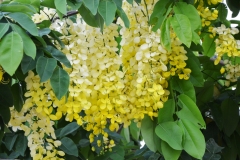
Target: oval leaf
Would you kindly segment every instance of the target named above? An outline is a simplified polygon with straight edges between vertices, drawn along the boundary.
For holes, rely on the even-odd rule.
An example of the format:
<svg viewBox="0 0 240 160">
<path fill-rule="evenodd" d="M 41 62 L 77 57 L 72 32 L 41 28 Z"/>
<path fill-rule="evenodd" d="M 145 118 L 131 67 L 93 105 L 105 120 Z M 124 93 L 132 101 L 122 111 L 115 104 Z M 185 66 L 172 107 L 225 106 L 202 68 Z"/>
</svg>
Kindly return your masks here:
<svg viewBox="0 0 240 160">
<path fill-rule="evenodd" d="M 178 96 L 178 103 L 182 108 L 177 114 L 179 118 L 191 121 L 192 122 L 197 126 L 200 126 L 198 125 L 199 123 L 201 127 L 204 128 L 206 127 L 205 121 L 204 120 L 199 109 L 195 103 L 191 98 L 184 94 L 180 94 L 182 95 Z"/>
<path fill-rule="evenodd" d="M 169 121 L 173 121 L 173 115 L 175 111 L 175 101 L 172 99 L 167 99 L 169 100 L 165 102 L 163 108 L 159 109 L 158 116 L 158 123 L 161 123 Z"/>
<path fill-rule="evenodd" d="M 26 34 L 24 30 L 17 25 L 13 24 L 11 24 L 11 26 L 13 29 L 15 31 L 20 35 L 23 41 L 23 49 L 26 55 L 27 55 L 33 58 L 34 60 L 36 56 L 36 47 L 31 38 Z"/>
<path fill-rule="evenodd" d="M 96 15 L 99 3 L 99 0 L 83 0 L 84 5 L 90 10 L 93 15 Z"/>
<path fill-rule="evenodd" d="M 61 144 L 62 142 L 61 146 L 59 146 L 60 149 L 66 153 L 70 155 L 72 155 L 78 157 L 78 150 L 76 145 L 70 138 L 66 137 L 65 137 L 61 139 Z"/>
<path fill-rule="evenodd" d="M 11 32 L 4 37 L 0 43 L 0 51 L 1 49 L 0 56 L 0 64 L 8 74 L 13 75 L 18 67 L 20 63 L 23 56 L 23 44 L 22 39 L 19 34 L 15 32 Z"/>
<path fill-rule="evenodd" d="M 180 93 L 182 93 L 186 95 L 191 98 L 195 103 L 196 101 L 196 99 L 195 90 L 193 86 L 193 85 L 190 80 L 180 80 L 179 78 L 175 77 L 173 77 L 172 82 L 172 88 Z"/>
<path fill-rule="evenodd" d="M 54 0 L 54 3 L 56 7 L 56 9 L 64 15 L 67 13 L 67 1 L 65 0 Z"/>
<path fill-rule="evenodd" d="M 107 26 L 111 24 L 115 17 L 115 13 L 117 9 L 116 4 L 114 2 L 106 0 L 107 1 L 102 1 L 99 3 L 99 7 L 98 9 L 99 13 L 103 18 L 104 19 Z"/>
<path fill-rule="evenodd" d="M 52 77 L 50 78 L 50 82 L 54 92 L 56 96 L 59 100 L 67 93 L 69 85 L 69 78 L 70 80 L 68 73 L 64 70 L 62 68 L 56 67 L 56 68 L 53 73 Z"/>
<path fill-rule="evenodd" d="M 9 24 L 7 23 L 0 23 L 0 40 L 8 30 L 9 28 Z"/>
<path fill-rule="evenodd" d="M 168 143 L 173 149 L 178 150 L 182 150 L 182 136 L 183 134 L 181 128 L 174 122 L 163 122 L 165 123 L 161 123 L 156 127 L 155 132 L 157 135 L 159 137 L 164 141 Z"/>
<path fill-rule="evenodd" d="M 168 145 L 165 141 L 161 141 L 161 145 L 162 153 L 164 157 L 165 160 L 178 160 L 179 157 L 181 153 L 181 150 L 175 150 Z"/>
<path fill-rule="evenodd" d="M 12 13 L 8 14 L 8 16 L 18 23 L 31 34 L 35 36 L 38 36 L 38 30 L 35 23 L 25 14 L 24 13 L 16 12 L 17 13 Z"/>
<path fill-rule="evenodd" d="M 163 23 L 161 29 L 161 41 L 163 45 L 163 47 L 164 45 L 166 49 L 170 51 L 171 49 L 171 45 L 170 30 L 170 20 L 168 17 Z"/>
<path fill-rule="evenodd" d="M 192 33 L 190 19 L 189 21 L 188 17 L 182 14 L 175 14 L 174 17 L 172 17 L 170 21 L 171 25 L 173 28 L 173 29 L 177 36 L 180 40 L 183 43 L 188 47 L 190 47 L 192 39 Z"/>
<path fill-rule="evenodd" d="M 23 98 L 22 85 L 21 87 L 19 83 L 15 83 L 15 84 L 11 86 L 11 90 L 13 95 L 14 102 L 13 100 L 14 104 L 14 108 L 19 112 L 20 112 L 23 106 L 24 102 Z"/>
<path fill-rule="evenodd" d="M 67 125 L 63 128 L 62 128 L 59 136 L 62 137 L 63 137 L 74 132 L 75 131 L 80 127 L 76 122 L 73 122 Z"/>
<path fill-rule="evenodd" d="M 200 16 L 197 10 L 193 5 L 185 3 L 186 2 L 178 2 L 178 4 L 177 2 L 173 8 L 175 13 L 178 14 L 182 14 L 188 17 L 189 21 L 190 20 L 192 31 L 195 31 L 196 29 L 200 29 L 202 25 L 201 22 Z"/>
<path fill-rule="evenodd" d="M 183 148 L 187 153 L 193 157 L 198 159 L 202 159 L 203 156 L 205 151 L 206 146 L 205 144 L 205 140 L 203 135 L 201 131 L 192 123 L 186 120 L 180 120 L 179 123 L 179 125 L 182 129 L 184 133 L 183 144 Z"/>
<path fill-rule="evenodd" d="M 48 45 L 46 48 L 47 51 L 50 52 L 53 57 L 65 65 L 66 67 L 71 68 L 71 64 L 69 60 L 67 59 L 66 55 L 57 49 L 53 47 Z"/>
<path fill-rule="evenodd" d="M 40 77 L 41 82 L 44 82 L 48 80 L 52 75 L 54 70 L 57 65 L 57 61 L 55 59 L 51 58 L 40 57 L 37 62 L 36 66 L 36 70 Z"/>
<path fill-rule="evenodd" d="M 158 148 L 157 145 L 157 143 L 160 143 L 160 140 L 159 138 L 158 137 L 155 138 L 154 138 L 156 134 L 154 130 L 155 130 L 155 126 L 154 121 L 152 121 L 150 117 L 146 115 L 145 115 L 143 120 L 142 121 L 141 126 L 141 130 L 142 136 L 144 140 L 144 141 L 149 149 L 154 152 L 156 152 Z M 159 141 L 156 141 L 156 139 L 157 138 L 159 139 Z"/>
</svg>

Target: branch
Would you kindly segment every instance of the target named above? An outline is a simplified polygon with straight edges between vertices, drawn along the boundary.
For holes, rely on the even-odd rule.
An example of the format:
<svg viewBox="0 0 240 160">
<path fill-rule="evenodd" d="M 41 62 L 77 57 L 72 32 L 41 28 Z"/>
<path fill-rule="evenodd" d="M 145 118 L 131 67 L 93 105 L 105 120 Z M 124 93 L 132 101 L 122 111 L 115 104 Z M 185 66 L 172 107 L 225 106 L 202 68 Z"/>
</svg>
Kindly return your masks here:
<svg viewBox="0 0 240 160">
<path fill-rule="evenodd" d="M 79 13 L 78 11 L 70 11 L 68 12 L 67 13 L 67 14 L 62 17 L 64 18 L 75 15 Z M 51 22 L 53 22 L 58 19 L 60 19 L 60 17 L 57 17 L 51 20 Z"/>
</svg>

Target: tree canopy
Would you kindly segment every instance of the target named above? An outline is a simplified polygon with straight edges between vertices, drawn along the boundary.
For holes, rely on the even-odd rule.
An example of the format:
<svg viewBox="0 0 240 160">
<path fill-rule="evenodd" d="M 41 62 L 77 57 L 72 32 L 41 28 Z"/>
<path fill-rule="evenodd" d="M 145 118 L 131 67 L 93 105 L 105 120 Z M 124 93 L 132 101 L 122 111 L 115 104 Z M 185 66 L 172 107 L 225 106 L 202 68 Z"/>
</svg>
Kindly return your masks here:
<svg viewBox="0 0 240 160">
<path fill-rule="evenodd" d="M 219 0 L 41 0 L 5 0 L 0 3 L 0 152 L 0 158 L 11 159 L 55 160 L 59 159 L 80 160 L 146 160 L 192 160 L 196 159 L 211 160 L 234 160 L 240 157 L 240 132 L 239 113 L 240 91 L 240 36 L 239 29 L 240 21 L 227 19 L 228 12 L 227 5 L 232 12 L 232 17 L 236 17 L 240 10 L 240 2 L 236 0 L 227 0 L 226 4 Z M 238 27 L 231 27 L 232 23 Z M 140 146 L 143 141 L 145 146 Z"/>
</svg>

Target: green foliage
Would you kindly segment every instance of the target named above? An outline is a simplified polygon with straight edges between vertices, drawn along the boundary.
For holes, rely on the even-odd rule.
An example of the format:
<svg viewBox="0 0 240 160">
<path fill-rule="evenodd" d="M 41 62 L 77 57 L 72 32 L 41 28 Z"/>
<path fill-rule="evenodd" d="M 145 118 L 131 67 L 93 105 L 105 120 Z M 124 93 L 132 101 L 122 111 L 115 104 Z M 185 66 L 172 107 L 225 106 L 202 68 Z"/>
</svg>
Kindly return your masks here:
<svg viewBox="0 0 240 160">
<path fill-rule="evenodd" d="M 152 160 L 184 160 L 189 159 L 218 160 L 236 159 L 240 157 L 240 125 L 239 121 L 240 81 L 231 82 L 229 86 L 223 85 L 226 79 L 219 71 L 222 66 L 213 64 L 212 59 L 216 51 L 215 41 L 217 37 L 211 38 L 206 26 L 202 26 L 201 19 L 196 7 L 198 3 L 191 0 L 178 1 L 168 0 L 160 0 L 153 6 L 153 13 L 147 17 L 154 32 L 160 29 L 161 42 L 167 51 L 171 52 L 171 35 L 172 29 L 182 43 L 184 48 L 187 52 L 186 68 L 191 69 L 189 80 L 181 80 L 176 76 L 171 76 L 168 81 L 169 98 L 158 111 L 158 118 L 145 115 L 140 128 L 137 127 L 137 123 L 133 121 L 129 127 L 125 128 L 123 123 L 115 133 L 106 129 L 109 140 L 113 139 L 116 145 L 111 151 L 107 150 L 101 152 L 102 148 L 98 146 L 97 140 L 104 140 L 103 135 L 94 138 L 94 142 L 90 144 L 89 137 L 90 132 L 85 131 L 85 124 L 80 126 L 75 122 L 65 122 L 65 115 L 54 124 L 56 136 L 63 144 L 58 148 L 66 153 L 63 159 L 116 160 L 127 159 Z M 0 64 L 6 73 L 4 73 L 0 83 L 0 140 L 0 158 L 9 159 L 30 159 L 30 152 L 28 148 L 28 140 L 24 132 L 15 128 L 8 128 L 8 123 L 11 117 L 10 107 L 14 106 L 16 112 L 21 112 L 25 101 L 26 85 L 24 81 L 28 71 L 32 71 L 40 77 L 41 83 L 49 80 L 54 93 L 59 101 L 68 94 L 68 90 L 70 83 L 70 77 L 64 69 L 70 70 L 72 66 L 65 54 L 58 49 L 57 43 L 64 49 L 64 44 L 61 40 L 61 36 L 70 36 L 71 32 L 64 35 L 50 29 L 50 24 L 59 18 L 68 17 L 70 12 L 77 11 L 88 25 L 100 28 L 104 35 L 104 27 L 116 22 L 118 16 L 123 20 L 125 27 L 130 28 L 130 22 L 127 15 L 122 8 L 123 2 L 119 0 L 64 0 L 60 2 L 56 0 L 14 0 L 0 3 Z M 218 5 L 206 4 L 210 10 L 218 9 L 218 19 L 212 22 L 216 28 L 222 24 L 230 26 L 230 23 L 240 24 L 238 21 L 226 21 L 228 12 L 226 4 L 220 3 Z M 57 16 L 36 24 L 31 20 L 31 16 L 40 11 L 42 7 L 55 8 Z M 227 5 L 233 12 L 233 17 L 239 13 L 239 2 L 235 0 L 227 0 Z M 132 5 L 139 5 L 140 0 L 126 0 Z M 240 59 L 230 58 L 231 64 L 238 64 Z M 140 148 L 140 141 L 144 141 L 146 145 Z M 119 46 L 122 37 L 118 36 Z M 96 152 L 92 151 L 92 147 L 96 148 Z M 234 37 L 239 40 L 238 34 Z M 82 111 L 79 115 L 85 114 Z M 111 124 L 110 120 L 107 125 Z"/>
<path fill-rule="evenodd" d="M 93 15 L 96 15 L 97 13 L 99 2 L 99 0 L 83 0 L 83 4 L 90 10 Z"/>
<path fill-rule="evenodd" d="M 55 94 L 59 100 L 67 93 L 69 85 L 69 76 L 67 72 L 61 68 L 60 67 L 56 67 L 50 79 L 50 82 L 52 87 Z"/>
<path fill-rule="evenodd" d="M 61 142 L 62 144 L 59 148 L 65 152 L 66 154 L 71 155 L 78 157 L 78 150 L 76 144 L 70 139 L 71 138 L 65 137 L 61 139 Z"/>
<path fill-rule="evenodd" d="M 192 39 L 192 33 L 191 24 L 189 18 L 183 14 L 175 14 L 170 20 L 171 26 L 172 26 L 174 31 L 182 43 L 183 43 L 188 47 L 190 47 Z"/>
<path fill-rule="evenodd" d="M 205 128 L 205 122 L 201 114 L 201 113 L 198 108 L 194 101 L 186 95 L 184 94 L 180 94 L 178 98 L 178 105 L 182 108 L 181 110 L 177 112 L 178 117 L 182 119 L 183 120 L 189 121 L 193 123 L 198 127 Z M 198 126 L 199 125 L 201 126 Z"/>
<path fill-rule="evenodd" d="M 53 72 L 57 65 L 57 61 L 56 60 L 52 58 L 40 57 L 37 62 L 36 66 L 36 70 L 39 76 L 40 76 L 41 82 L 45 82 L 46 81 L 50 78 L 52 77 Z"/>
<path fill-rule="evenodd" d="M 155 129 L 156 125 L 154 121 L 152 121 L 152 120 L 149 116 L 145 116 L 143 120 L 142 119 L 141 130 L 141 134 L 143 138 L 145 143 L 151 151 L 156 152 L 157 150 L 161 150 L 159 148 L 160 143 L 160 139 L 156 136 Z"/>
<path fill-rule="evenodd" d="M 163 122 L 158 125 L 155 130 L 156 134 L 172 148 L 176 150 L 182 150 L 182 139 L 183 135 L 182 130 L 178 125 L 176 122 Z"/>
<path fill-rule="evenodd" d="M 0 23 L 0 38 L 2 38 L 6 32 L 7 32 L 9 28 L 9 24 L 7 23 Z"/>
<path fill-rule="evenodd" d="M 0 55 L 1 59 L 0 60 L 0 64 L 8 74 L 13 75 L 18 67 L 20 63 L 23 56 L 23 42 L 21 36 L 16 32 L 12 32 L 10 33 L 9 33 L 5 36 L 3 38 L 0 43 L 0 48 L 1 50 Z"/>
<path fill-rule="evenodd" d="M 117 7 L 115 3 L 109 0 L 105 0 L 107 1 L 101 1 L 99 4 L 98 11 L 99 13 L 103 18 L 107 26 L 111 24 L 115 17 L 115 13 L 117 9 Z"/>
<path fill-rule="evenodd" d="M 8 16 L 18 23 L 19 25 L 20 23 L 21 27 L 28 31 L 28 32 L 34 36 L 37 36 L 38 34 L 38 30 L 35 23 L 26 15 L 26 14 L 17 12 L 15 13 L 10 13 Z"/>
<path fill-rule="evenodd" d="M 211 57 L 214 55 L 216 46 L 215 45 L 214 41 L 215 39 L 210 37 L 209 34 L 206 34 L 203 39 L 203 44 L 202 44 L 204 52 L 202 53 L 206 56 Z"/>
</svg>

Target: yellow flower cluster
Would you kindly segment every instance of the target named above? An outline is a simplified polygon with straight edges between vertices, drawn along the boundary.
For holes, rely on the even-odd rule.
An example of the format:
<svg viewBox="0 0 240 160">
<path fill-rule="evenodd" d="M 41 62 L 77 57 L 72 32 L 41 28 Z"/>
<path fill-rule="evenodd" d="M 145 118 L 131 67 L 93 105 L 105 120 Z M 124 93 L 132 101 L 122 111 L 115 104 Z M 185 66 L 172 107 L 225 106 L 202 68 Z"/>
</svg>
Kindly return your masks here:
<svg viewBox="0 0 240 160">
<path fill-rule="evenodd" d="M 65 120 L 70 121 L 76 120 L 78 124 L 83 126 L 88 131 L 92 132 L 89 137 L 92 143 L 95 135 L 103 134 L 107 139 L 108 135 L 103 129 L 108 128 L 112 131 L 118 130 L 119 124 L 123 123 L 123 119 L 128 118 L 125 116 L 121 116 L 121 113 L 125 111 L 123 107 L 126 102 L 126 96 L 122 94 L 122 90 L 124 89 L 123 80 L 124 73 L 119 70 L 121 63 L 121 57 L 115 52 L 118 50 L 115 38 L 118 37 L 118 27 L 116 24 L 112 24 L 104 29 L 102 34 L 99 28 L 94 28 L 87 25 L 78 18 L 75 24 L 69 19 L 59 26 L 60 29 L 68 25 L 69 26 L 68 30 L 69 34 L 62 32 L 66 35 L 61 39 L 66 43 L 65 47 L 62 51 L 66 54 L 72 65 L 72 69 L 66 69 L 70 76 L 69 98 L 66 104 L 64 100 L 55 100 L 54 105 L 63 107 L 58 107 L 57 111 L 67 116 Z M 78 114 L 82 112 L 86 113 L 83 117 Z"/>
<path fill-rule="evenodd" d="M 12 106 L 11 111 L 11 119 L 9 123 L 9 127 L 12 127 L 13 131 L 22 130 L 24 131 L 26 136 L 28 140 L 28 146 L 31 152 L 30 153 L 34 160 L 43 160 L 41 159 L 47 160 L 51 159 L 56 160 L 64 159 L 59 157 L 66 155 L 63 151 L 58 151 L 57 148 L 61 145 L 61 141 L 56 140 L 55 132 L 53 127 L 54 123 L 49 117 L 53 110 L 52 105 L 52 100 L 51 95 L 55 96 L 54 95 L 51 89 L 49 82 L 40 83 L 40 79 L 38 75 L 35 76 L 33 72 L 29 71 L 28 75 L 25 80 L 27 85 L 27 91 L 24 96 L 28 98 L 23 106 L 21 112 L 17 112 Z"/>
<path fill-rule="evenodd" d="M 197 9 L 201 17 L 202 23 L 203 28 L 205 26 L 210 26 L 211 22 L 212 21 L 216 20 L 218 17 L 218 10 L 209 8 L 208 6 L 207 8 L 205 3 L 204 5 L 204 0 L 198 0 L 194 2 L 197 4 L 198 4 Z M 221 0 L 208 0 L 208 4 L 211 5 L 209 4 L 213 4 L 215 5 L 221 2 Z"/>
<path fill-rule="evenodd" d="M 129 102 L 127 107 L 138 113 L 134 115 L 129 114 L 137 121 L 140 122 L 145 114 L 156 117 L 158 109 L 163 107 L 163 103 L 168 99 L 169 91 L 165 89 L 168 87 L 168 80 L 170 76 L 178 75 L 180 79 L 188 79 L 191 70 L 186 68 L 185 60 L 187 60 L 186 52 L 180 42 L 175 33 L 171 30 L 171 52 L 167 51 L 160 43 L 160 29 L 156 32 L 151 31 L 151 26 L 149 28 L 147 14 L 151 14 L 152 10 L 148 9 L 149 7 L 154 5 L 154 1 L 146 1 L 146 7 L 143 1 L 141 5 L 134 4 L 133 6 L 127 3 L 124 3 L 124 9 L 128 16 L 131 24 L 129 29 L 124 27 L 119 31 L 122 36 L 121 47 L 122 45 L 121 52 L 123 64 L 123 70 L 125 74 L 124 81 L 126 87 L 125 88 L 124 94 L 128 96 Z M 123 22 L 120 20 L 117 22 L 123 26 Z M 146 10 L 147 7 L 148 12 Z"/>
<path fill-rule="evenodd" d="M 240 65 L 237 63 L 235 63 L 237 58 L 239 58 L 240 56 L 240 40 L 236 40 L 233 35 L 240 33 L 238 32 L 240 31 L 236 28 L 226 28 L 226 26 L 222 24 L 220 27 L 216 27 L 211 29 L 214 37 L 215 36 L 217 37 L 215 41 L 216 47 L 216 52 L 215 54 L 216 58 L 214 62 L 215 66 L 216 65 L 223 59 L 226 59 L 222 62 L 224 62 L 224 67 L 223 65 L 220 71 L 222 74 L 225 73 L 225 77 L 227 80 L 225 83 L 226 87 L 227 86 L 231 83 L 229 82 L 236 82 L 238 78 L 240 75 Z"/>
<path fill-rule="evenodd" d="M 209 5 L 217 5 L 217 4 L 222 2 L 222 0 L 209 0 L 207 1 Z"/>
<path fill-rule="evenodd" d="M 239 52 L 240 46 L 240 41 L 235 39 L 233 36 L 234 35 L 238 33 L 240 31 L 236 28 L 226 28 L 226 26 L 222 24 L 220 27 L 213 28 L 212 31 L 212 32 L 215 37 L 216 33 L 218 36 L 215 41 L 216 47 L 216 55 L 217 57 L 213 64 L 217 65 L 220 61 L 221 60 L 223 55 L 225 54 L 229 57 L 239 57 L 240 55 L 240 50 Z"/>
<path fill-rule="evenodd" d="M 163 103 L 167 101 L 169 93 L 168 89 L 168 79 L 172 76 L 179 76 L 180 79 L 188 79 L 192 70 L 186 68 L 187 57 L 184 48 L 174 32 L 171 29 L 171 51 L 167 51 L 160 43 L 160 29 L 155 34 L 148 25 L 148 18 L 152 11 L 155 2 L 152 0 L 146 0 L 140 4 L 131 5 L 124 2 L 123 7 L 129 18 L 131 26 L 128 30 L 119 19 L 117 23 L 122 26 L 120 32 L 122 40 L 120 53 L 118 55 L 118 44 L 115 38 L 120 36 L 118 31 L 119 25 L 115 24 L 105 27 L 102 34 L 99 28 L 95 28 L 88 26 L 79 16 L 74 23 L 69 19 L 61 21 L 57 19 L 52 26 L 65 36 L 60 37 L 65 44 L 65 48 L 61 51 L 67 56 L 72 65 L 72 68 L 63 68 L 68 72 L 70 77 L 69 96 L 58 100 L 55 96 L 48 81 L 41 84 L 39 77 L 30 71 L 26 79 L 27 87 L 28 92 L 24 95 L 29 98 L 27 99 L 20 114 L 13 109 L 11 111 L 12 118 L 9 124 L 15 130 L 19 129 L 24 131 L 29 141 L 28 145 L 31 150 L 31 156 L 35 159 L 50 159 L 50 157 L 60 157 L 65 154 L 57 149 L 60 144 L 55 136 L 53 127 L 54 122 L 62 118 L 70 122 L 75 121 L 86 130 L 90 132 L 89 138 L 91 143 L 96 142 L 99 148 L 111 150 L 115 143 L 108 134 L 106 130 L 117 131 L 122 124 L 126 127 L 130 125 L 133 119 L 139 125 L 146 114 L 152 117 L 157 117 L 159 108 L 163 108 Z M 40 21 L 45 18 L 39 18 L 36 14 L 35 21 Z M 96 140 L 101 134 L 104 138 Z M 94 146 L 91 150 L 95 150 Z"/>
<path fill-rule="evenodd" d="M 56 14 L 56 10 L 54 9 L 49 8 L 45 7 L 41 10 L 40 9 L 40 14 L 35 14 L 32 16 L 32 20 L 36 23 L 40 23 L 45 20 L 51 20 L 52 17 Z"/>
</svg>

